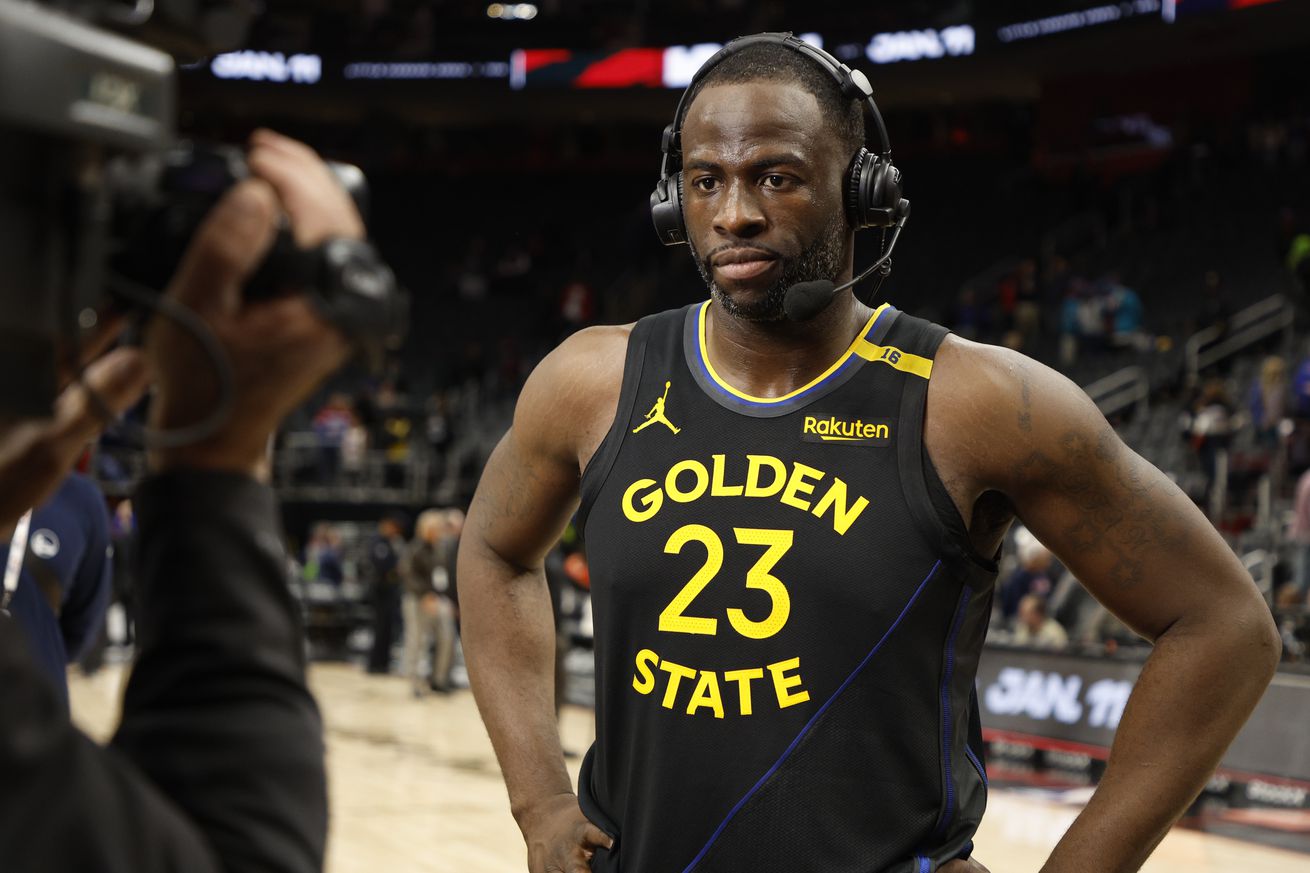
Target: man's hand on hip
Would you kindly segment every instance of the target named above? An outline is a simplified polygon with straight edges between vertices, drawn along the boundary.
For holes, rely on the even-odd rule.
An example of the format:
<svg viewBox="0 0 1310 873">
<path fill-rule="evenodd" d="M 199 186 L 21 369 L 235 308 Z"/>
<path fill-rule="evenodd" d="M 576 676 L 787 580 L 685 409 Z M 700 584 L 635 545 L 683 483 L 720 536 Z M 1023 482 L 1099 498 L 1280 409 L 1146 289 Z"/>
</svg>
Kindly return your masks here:
<svg viewBox="0 0 1310 873">
<path fill-rule="evenodd" d="M 528 850 L 530 873 L 591 873 L 590 861 L 596 848 L 611 848 L 613 841 L 582 814 L 576 795 L 562 793 L 543 800 L 522 814 L 519 822 Z"/>
</svg>

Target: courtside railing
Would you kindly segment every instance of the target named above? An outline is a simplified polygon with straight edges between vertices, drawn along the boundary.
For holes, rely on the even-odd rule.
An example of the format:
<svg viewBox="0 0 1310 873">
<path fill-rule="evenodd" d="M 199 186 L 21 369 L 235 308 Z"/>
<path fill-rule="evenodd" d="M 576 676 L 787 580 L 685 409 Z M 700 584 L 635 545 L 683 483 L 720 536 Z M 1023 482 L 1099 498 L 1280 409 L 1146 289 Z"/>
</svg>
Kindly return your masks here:
<svg viewBox="0 0 1310 873">
<path fill-rule="evenodd" d="M 1186 341 L 1184 356 L 1187 384 L 1192 387 L 1198 383 L 1200 373 L 1212 366 L 1279 332 L 1290 335 L 1295 317 L 1295 308 L 1284 295 L 1274 294 L 1238 312 L 1225 322 L 1199 330 Z"/>
<path fill-rule="evenodd" d="M 1146 368 L 1134 365 L 1116 371 L 1085 386 L 1084 390 L 1106 417 L 1110 418 L 1131 408 L 1140 414 L 1149 410 L 1150 382 Z"/>
</svg>

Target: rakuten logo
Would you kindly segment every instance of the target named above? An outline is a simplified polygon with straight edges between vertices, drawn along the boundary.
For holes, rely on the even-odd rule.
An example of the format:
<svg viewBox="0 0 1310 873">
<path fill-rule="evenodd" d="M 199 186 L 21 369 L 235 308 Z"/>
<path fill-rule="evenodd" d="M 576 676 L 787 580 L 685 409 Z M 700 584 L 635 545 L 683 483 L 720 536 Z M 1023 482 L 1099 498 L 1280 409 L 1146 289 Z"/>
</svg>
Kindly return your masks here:
<svg viewBox="0 0 1310 873">
<path fill-rule="evenodd" d="M 1010 667 L 1002 669 L 995 683 L 985 689 L 982 702 L 988 711 L 998 715 L 1023 716 L 1039 721 L 1054 720 L 1072 726 L 1084 720 L 1088 726 L 1116 730 L 1132 688 L 1132 683 L 1123 680 L 1103 679 L 1093 683 L 1084 690 L 1082 676 Z"/>
</svg>

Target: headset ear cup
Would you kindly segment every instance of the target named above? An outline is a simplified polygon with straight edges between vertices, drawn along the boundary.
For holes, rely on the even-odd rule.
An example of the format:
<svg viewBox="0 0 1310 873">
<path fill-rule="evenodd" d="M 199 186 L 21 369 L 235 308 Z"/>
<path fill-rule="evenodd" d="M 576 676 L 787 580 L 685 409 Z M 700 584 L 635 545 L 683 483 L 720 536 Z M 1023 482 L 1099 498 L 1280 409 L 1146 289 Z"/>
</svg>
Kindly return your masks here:
<svg viewBox="0 0 1310 873">
<path fill-rule="evenodd" d="M 679 171 L 658 181 L 650 200 L 652 220 L 661 242 L 667 246 L 682 244 L 687 241 L 682 209 L 682 173 Z"/>
<path fill-rule="evenodd" d="M 900 214 L 902 200 L 901 171 L 888 161 L 882 161 L 884 166 L 879 193 L 880 205 L 887 210 L 894 225 L 896 217 Z"/>
<path fill-rule="evenodd" d="M 855 155 L 848 170 L 844 204 L 847 217 L 852 229 L 859 230 L 867 226 L 863 195 L 864 182 L 863 178 L 866 168 L 872 157 L 866 148 L 861 148 Z"/>
<path fill-rule="evenodd" d="M 859 179 L 858 206 L 861 222 L 857 228 L 886 228 L 894 225 L 898 215 L 898 207 L 902 199 L 900 171 L 882 156 L 867 155 L 862 162 Z"/>
</svg>

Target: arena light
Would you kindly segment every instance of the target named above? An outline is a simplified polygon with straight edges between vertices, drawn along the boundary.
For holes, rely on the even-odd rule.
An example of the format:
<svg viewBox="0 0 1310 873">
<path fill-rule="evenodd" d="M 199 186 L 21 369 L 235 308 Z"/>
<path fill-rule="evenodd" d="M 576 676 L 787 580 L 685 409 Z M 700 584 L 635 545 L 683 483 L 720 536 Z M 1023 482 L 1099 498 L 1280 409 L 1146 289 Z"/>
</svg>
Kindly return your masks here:
<svg viewBox="0 0 1310 873">
<path fill-rule="evenodd" d="M 963 24 L 938 30 L 929 28 L 917 30 L 876 34 L 869 42 L 866 51 L 867 58 L 876 64 L 973 55 L 977 37 L 971 25 Z"/>
<path fill-rule="evenodd" d="M 1011 42 L 1103 25 L 1138 16 L 1163 14 L 1167 18 L 1167 14 L 1163 13 L 1161 0 L 1130 0 L 1121 3 L 1101 5 L 1080 10 L 1002 26 L 996 31 L 1000 42 Z"/>
<path fill-rule="evenodd" d="M 313 54 L 295 54 L 288 57 L 279 52 L 245 50 L 220 54 L 214 57 L 210 64 L 210 71 L 217 78 L 228 80 L 241 80 L 314 84 L 320 81 L 322 74 L 322 58 Z"/>
<path fill-rule="evenodd" d="M 486 13 L 489 18 L 505 20 L 531 20 L 537 16 L 539 10 L 535 4 L 529 3 L 492 3 L 487 8 Z"/>
<path fill-rule="evenodd" d="M 693 45 L 671 46 L 664 49 L 663 72 L 663 85 L 669 88 L 684 88 L 688 86 L 696 71 L 712 56 L 724 46 L 719 43 L 702 43 Z M 800 39 L 818 48 L 823 48 L 823 39 L 819 33 L 804 33 L 799 35 Z"/>
<path fill-rule="evenodd" d="M 688 46 L 672 46 L 664 49 L 662 78 L 664 86 L 670 88 L 684 88 L 689 85 L 694 74 L 710 57 L 723 47 L 719 43 L 702 43 Z"/>
<path fill-rule="evenodd" d="M 346 64 L 342 71 L 343 78 L 354 80 L 442 80 L 507 79 L 510 74 L 510 64 L 505 61 L 357 61 Z"/>
</svg>

